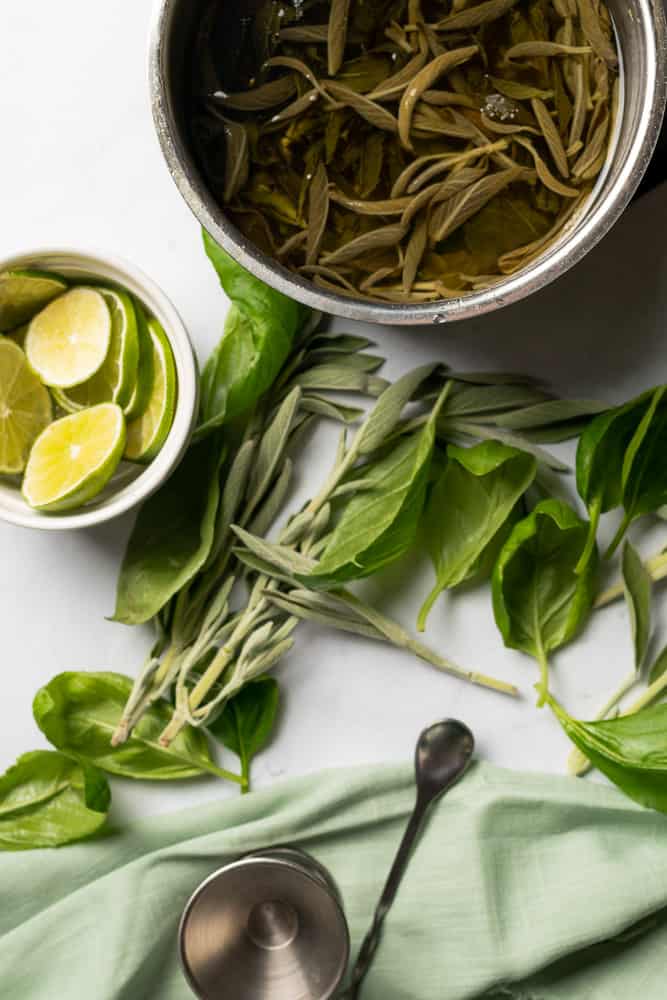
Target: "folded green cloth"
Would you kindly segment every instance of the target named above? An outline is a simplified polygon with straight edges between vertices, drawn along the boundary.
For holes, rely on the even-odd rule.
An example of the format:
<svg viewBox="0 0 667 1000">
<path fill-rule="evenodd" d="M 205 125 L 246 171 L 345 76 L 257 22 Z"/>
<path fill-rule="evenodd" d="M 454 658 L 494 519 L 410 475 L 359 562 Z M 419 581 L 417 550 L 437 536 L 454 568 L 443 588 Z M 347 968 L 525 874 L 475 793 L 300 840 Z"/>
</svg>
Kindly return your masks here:
<svg viewBox="0 0 667 1000">
<path fill-rule="evenodd" d="M 664 957 L 667 953 L 667 818 L 637 807 L 611 789 L 566 778 L 519 774 L 477 763 L 433 811 L 386 924 L 385 934 L 364 990 L 365 1000 L 458 1000 L 486 996 L 542 1000 L 662 1000 L 667 994 Z M 176 942 L 178 920 L 187 898 L 204 877 L 240 853 L 284 842 L 302 846 L 327 866 L 341 889 L 355 950 L 366 928 L 415 798 L 410 766 L 335 771 L 283 783 L 245 797 L 142 822 L 91 842 L 58 850 L 0 855 L 0 997 L 15 1000 L 111 1000 L 149 998 L 186 1000 L 191 995 L 179 971 Z"/>
</svg>

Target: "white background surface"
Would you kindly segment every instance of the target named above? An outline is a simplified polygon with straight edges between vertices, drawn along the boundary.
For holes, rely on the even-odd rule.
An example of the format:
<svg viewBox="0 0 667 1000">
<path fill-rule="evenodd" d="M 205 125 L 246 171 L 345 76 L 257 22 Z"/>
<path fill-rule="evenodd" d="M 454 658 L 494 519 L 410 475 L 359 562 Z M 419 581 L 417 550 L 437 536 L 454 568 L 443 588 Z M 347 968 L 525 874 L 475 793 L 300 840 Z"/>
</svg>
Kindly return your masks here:
<svg viewBox="0 0 667 1000">
<path fill-rule="evenodd" d="M 198 226 L 170 180 L 154 137 L 147 96 L 145 53 L 151 1 L 34 0 L 3 5 L 0 56 L 1 187 L 0 256 L 49 244 L 97 248 L 121 255 L 143 268 L 168 292 L 185 319 L 200 357 L 204 357 L 222 331 L 225 300 L 201 248 Z M 422 725 L 452 713 L 467 721 L 476 733 L 480 754 L 501 765 L 562 772 L 568 744 L 549 715 L 534 709 L 532 687 L 537 671 L 529 659 L 503 648 L 492 618 L 488 587 L 440 600 L 432 615 L 427 641 L 463 664 L 519 683 L 525 698 L 516 702 L 466 686 L 396 651 L 302 626 L 296 649 L 278 670 L 286 701 L 278 737 L 254 767 L 256 785 L 328 766 L 407 758 Z M 667 377 L 664 322 L 667 315 L 667 186 L 644 199 L 575 271 L 529 301 L 476 321 L 430 330 L 372 330 L 390 377 L 426 360 L 439 359 L 458 367 L 521 371 L 548 379 L 560 393 L 619 400 Z M 45 745 L 30 715 L 36 689 L 61 670 L 114 670 L 134 675 L 150 642 L 150 632 L 105 622 L 113 608 L 115 580 L 131 517 L 104 528 L 71 534 L 32 532 L 0 524 L 0 769 L 9 765 L 19 753 Z M 570 709 L 590 713 L 632 663 L 625 608 L 618 605 L 596 615 L 584 638 L 554 658 L 554 686 Z M 113 780 L 116 817 L 162 811 L 234 792 L 215 780 L 159 787 Z M 385 583 L 383 604 L 411 625 L 431 578 L 427 564 L 415 569 L 414 560 L 393 570 Z M 334 431 L 321 433 L 303 458 L 300 502 L 322 478 Z M 648 551 L 656 551 L 667 531 L 656 527 L 638 541 Z"/>
</svg>

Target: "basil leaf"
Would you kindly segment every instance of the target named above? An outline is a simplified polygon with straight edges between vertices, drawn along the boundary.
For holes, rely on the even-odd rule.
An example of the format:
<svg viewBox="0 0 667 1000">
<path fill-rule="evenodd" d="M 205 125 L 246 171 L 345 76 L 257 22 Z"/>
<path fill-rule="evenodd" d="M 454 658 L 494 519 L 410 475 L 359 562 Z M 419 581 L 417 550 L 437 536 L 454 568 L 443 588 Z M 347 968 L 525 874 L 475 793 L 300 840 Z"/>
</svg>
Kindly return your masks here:
<svg viewBox="0 0 667 1000">
<path fill-rule="evenodd" d="M 645 658 L 650 636 L 651 610 L 651 594 L 652 584 L 650 576 L 637 552 L 630 543 L 626 542 L 623 550 L 622 567 L 623 585 L 630 616 L 634 650 L 635 670 L 639 673 Z"/>
<path fill-rule="evenodd" d="M 83 839 L 96 833 L 105 823 L 110 802 L 110 792 L 106 777 L 94 768 L 82 765 L 60 753 L 52 751 L 35 751 L 21 755 L 17 761 L 0 779 L 0 851 L 13 851 L 55 847 Z"/>
<path fill-rule="evenodd" d="M 623 482 L 622 473 L 625 454 L 644 415 L 650 406 L 652 391 L 648 391 L 622 406 L 606 411 L 593 419 L 580 438 L 577 452 L 576 469 L 577 489 L 589 512 L 590 524 L 588 544 L 582 555 L 578 569 L 582 571 L 594 545 L 600 515 L 621 505 L 623 498 Z"/>
<path fill-rule="evenodd" d="M 566 734 L 592 764 L 629 797 L 643 806 L 667 813 L 667 708 L 665 704 L 614 719 L 594 722 L 582 722 L 571 718 L 557 702 L 550 700 L 551 706 Z"/>
<path fill-rule="evenodd" d="M 157 702 L 146 712 L 125 743 L 114 748 L 110 738 L 121 720 L 123 709 L 132 689 L 132 679 L 116 673 L 67 672 L 57 676 L 37 693 L 33 703 L 33 713 L 37 724 L 52 745 L 76 760 L 92 764 L 109 773 L 135 779 L 162 781 L 192 778 L 207 772 L 225 776 L 212 762 L 205 734 L 191 727 L 185 727 L 167 748 L 160 745 L 159 738 L 172 716 L 172 707 L 166 702 Z"/>
<path fill-rule="evenodd" d="M 217 436 L 191 447 L 173 475 L 141 508 L 128 543 L 118 579 L 114 620 L 130 625 L 148 622 L 179 591 L 191 580 L 206 562 L 214 541 L 217 515 L 220 498 L 220 469 L 226 449 Z"/>
<path fill-rule="evenodd" d="M 548 654 L 571 640 L 581 629 L 587 620 L 595 594 L 597 563 L 597 549 L 593 550 L 581 573 L 577 574 L 576 568 L 587 542 L 588 526 L 565 504 L 555 500 L 545 500 L 537 505 L 531 514 L 516 525 L 502 549 L 493 574 L 493 603 L 495 619 L 506 646 L 520 650 L 534 657 L 541 666 L 540 694 L 542 704 L 547 693 Z"/>
<path fill-rule="evenodd" d="M 630 523 L 642 515 L 654 512 L 667 502 L 667 465 L 664 460 L 665 450 L 667 446 L 667 401 L 665 397 L 667 386 L 662 386 L 653 391 L 649 405 L 629 445 L 624 458 L 622 473 L 622 499 L 625 516 L 615 538 L 610 547 L 609 552 L 614 550 Z"/>
<path fill-rule="evenodd" d="M 209 731 L 226 747 L 240 758 L 244 783 L 247 788 L 249 778 L 250 764 L 254 756 L 261 751 L 268 742 L 273 731 L 279 709 L 280 695 L 277 681 L 270 677 L 260 677 L 245 685 L 239 693 L 227 703 L 223 711 L 216 721 L 209 726 Z"/>
<path fill-rule="evenodd" d="M 361 488 L 347 503 L 317 566 L 307 575 L 294 574 L 299 581 L 312 589 L 330 589 L 344 582 L 369 576 L 396 560 L 407 551 L 414 542 L 423 508 L 435 441 L 435 421 L 430 419 L 423 430 L 402 440 L 383 457 L 365 467 L 363 476 L 355 469 L 354 478 L 360 480 Z M 372 483 L 367 489 L 362 484 Z"/>
<path fill-rule="evenodd" d="M 197 434 L 201 438 L 213 429 L 247 412 L 274 381 L 287 357 L 296 334 L 302 326 L 307 314 L 303 307 L 265 284 L 246 271 L 222 250 L 205 231 L 203 235 L 205 249 L 232 304 L 227 319 L 223 336 L 208 361 L 202 373 L 200 423 Z"/>
<path fill-rule="evenodd" d="M 442 590 L 458 585 L 476 573 L 484 553 L 508 519 L 517 503 L 535 478 L 538 464 L 533 456 L 495 441 L 488 441 L 468 449 L 451 446 L 446 450 L 449 461 L 430 494 L 423 522 L 423 533 L 436 573 L 436 583 L 419 613 L 418 628 L 423 631 L 429 611 Z"/>
</svg>

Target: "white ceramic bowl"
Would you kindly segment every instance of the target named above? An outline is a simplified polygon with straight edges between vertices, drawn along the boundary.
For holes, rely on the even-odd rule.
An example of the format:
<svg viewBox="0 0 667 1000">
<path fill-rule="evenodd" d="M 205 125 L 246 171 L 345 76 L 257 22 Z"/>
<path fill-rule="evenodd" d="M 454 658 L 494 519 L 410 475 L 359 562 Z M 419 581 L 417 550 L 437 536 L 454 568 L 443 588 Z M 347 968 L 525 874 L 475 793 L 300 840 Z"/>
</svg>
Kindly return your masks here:
<svg viewBox="0 0 667 1000">
<path fill-rule="evenodd" d="M 45 530 L 69 530 L 87 527 L 105 522 L 126 512 L 150 496 L 170 475 L 185 451 L 196 422 L 198 401 L 198 378 L 196 361 L 188 333 L 176 309 L 164 293 L 140 270 L 126 261 L 102 253 L 65 249 L 45 248 L 14 255 L 0 260 L 0 272 L 11 269 L 32 267 L 56 271 L 70 278 L 97 280 L 119 284 L 136 296 L 162 325 L 169 339 L 174 354 L 178 384 L 177 404 L 173 424 L 166 442 L 154 460 L 144 467 L 124 463 L 103 492 L 79 510 L 61 514 L 45 514 L 31 509 L 22 498 L 19 483 L 0 477 L 0 519 L 22 526 Z"/>
</svg>

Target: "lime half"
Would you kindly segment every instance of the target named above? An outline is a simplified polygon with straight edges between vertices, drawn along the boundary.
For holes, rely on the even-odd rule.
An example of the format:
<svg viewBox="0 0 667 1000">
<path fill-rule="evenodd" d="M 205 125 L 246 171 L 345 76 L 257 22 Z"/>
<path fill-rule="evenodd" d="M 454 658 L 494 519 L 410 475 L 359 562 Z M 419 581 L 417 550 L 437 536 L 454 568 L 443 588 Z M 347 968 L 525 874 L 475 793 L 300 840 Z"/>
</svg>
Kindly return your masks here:
<svg viewBox="0 0 667 1000">
<path fill-rule="evenodd" d="M 44 430 L 34 444 L 29 458 L 23 482 L 23 496 L 31 507 L 45 511 L 62 511 L 81 506 L 100 492 L 115 472 L 123 453 L 126 437 L 125 421 L 121 408 L 114 404 L 106 403 L 57 420 Z"/>
<path fill-rule="evenodd" d="M 136 383 L 130 399 L 124 409 L 127 420 L 132 421 L 141 416 L 149 406 L 153 383 L 153 349 L 152 338 L 149 331 L 147 317 L 142 304 L 135 300 L 134 302 L 137 326 L 139 354 Z"/>
<path fill-rule="evenodd" d="M 32 269 L 6 271 L 0 274 L 0 331 L 9 331 L 27 322 L 55 298 L 67 290 L 67 282 L 59 275 Z"/>
<path fill-rule="evenodd" d="M 147 408 L 139 418 L 131 422 L 128 427 L 125 457 L 131 461 L 146 463 L 152 460 L 161 449 L 170 431 L 175 412 L 177 389 L 176 373 L 173 355 L 167 336 L 157 320 L 152 318 L 147 322 L 152 343 L 153 359 L 153 378 L 152 389 Z"/>
<path fill-rule="evenodd" d="M 66 293 L 47 306 L 31 321 L 25 343 L 26 354 L 31 365 L 46 385 L 63 388 L 79 385 L 89 379 L 100 369 L 108 354 L 111 337 L 111 314 L 103 295 L 94 289 L 80 286 Z"/>
<path fill-rule="evenodd" d="M 111 340 L 107 355 L 101 367 L 91 379 L 70 389 L 54 389 L 54 397 L 60 406 L 68 412 L 74 412 L 104 402 L 114 402 L 123 408 L 128 404 L 136 385 L 139 348 L 135 307 L 129 295 L 122 290 L 98 289 L 106 302 L 111 316 Z"/>
<path fill-rule="evenodd" d="M 49 393 L 32 371 L 22 350 L 11 340 L 0 337 L 0 474 L 18 474 L 24 470 L 32 444 L 52 419 L 52 407 Z"/>
</svg>

